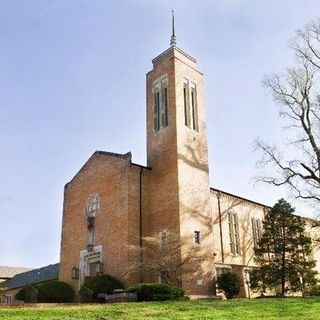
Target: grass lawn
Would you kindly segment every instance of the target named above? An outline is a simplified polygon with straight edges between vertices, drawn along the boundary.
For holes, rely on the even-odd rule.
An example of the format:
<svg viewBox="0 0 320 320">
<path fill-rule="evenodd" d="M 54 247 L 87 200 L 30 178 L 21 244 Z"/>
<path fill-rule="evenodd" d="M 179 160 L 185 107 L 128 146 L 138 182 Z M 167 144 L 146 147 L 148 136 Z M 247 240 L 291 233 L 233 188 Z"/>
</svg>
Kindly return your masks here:
<svg viewBox="0 0 320 320">
<path fill-rule="evenodd" d="M 192 319 L 199 320 L 203 319 L 226 320 L 271 319 L 282 320 L 291 319 L 302 320 L 300 319 L 315 320 L 320 319 L 320 298 L 296 298 L 274 299 L 261 299 L 251 300 L 239 299 L 227 301 L 193 301 L 171 302 L 129 303 L 90 305 L 69 305 L 8 308 L 9 307 L 0 308 L 0 320 L 12 319 L 27 320 L 45 319 L 46 320 L 70 319 L 78 320 L 83 319 L 98 320 L 121 319 L 135 320 L 150 319 L 172 319 L 176 320 L 183 319 L 187 320 Z"/>
</svg>

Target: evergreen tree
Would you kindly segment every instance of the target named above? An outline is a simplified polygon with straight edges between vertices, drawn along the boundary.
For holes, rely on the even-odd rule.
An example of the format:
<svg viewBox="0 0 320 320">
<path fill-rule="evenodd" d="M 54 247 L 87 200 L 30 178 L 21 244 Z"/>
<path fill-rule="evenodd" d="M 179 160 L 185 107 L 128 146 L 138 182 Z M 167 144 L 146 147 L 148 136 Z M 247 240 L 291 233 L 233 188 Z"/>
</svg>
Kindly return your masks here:
<svg viewBox="0 0 320 320">
<path fill-rule="evenodd" d="M 263 233 L 258 246 L 255 250 L 255 260 L 259 267 L 254 273 L 254 286 L 259 286 L 258 281 L 263 289 L 267 287 L 273 289 L 281 288 L 281 296 L 284 296 L 287 291 L 297 291 L 300 289 L 304 292 L 304 287 L 314 285 L 316 281 L 314 268 L 316 263 L 311 257 L 312 247 L 311 248 L 312 240 L 305 232 L 305 220 L 302 218 L 293 214 L 294 210 L 289 203 L 281 198 L 266 215 L 263 224 Z"/>
</svg>

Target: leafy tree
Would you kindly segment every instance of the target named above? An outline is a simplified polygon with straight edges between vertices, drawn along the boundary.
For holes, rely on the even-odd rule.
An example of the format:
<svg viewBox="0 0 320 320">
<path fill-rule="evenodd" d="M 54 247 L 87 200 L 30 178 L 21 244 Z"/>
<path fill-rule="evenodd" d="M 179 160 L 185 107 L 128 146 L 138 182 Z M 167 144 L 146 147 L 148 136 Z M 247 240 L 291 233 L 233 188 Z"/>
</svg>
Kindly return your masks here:
<svg viewBox="0 0 320 320">
<path fill-rule="evenodd" d="M 282 151 L 277 146 L 258 140 L 256 144 L 257 150 L 261 152 L 261 159 L 258 163 L 259 168 L 272 169 L 264 171 L 257 180 L 277 186 L 288 186 L 296 198 L 309 201 L 316 206 L 320 206 L 320 93 L 319 89 L 320 61 L 320 18 L 297 31 L 290 44 L 290 48 L 295 58 L 295 64 L 282 74 L 271 74 L 264 79 L 263 83 L 270 91 L 279 107 L 279 114 L 284 120 L 283 128 L 286 129 L 288 143 Z"/>
<path fill-rule="evenodd" d="M 311 245 L 312 241 L 310 237 L 305 233 L 305 220 L 301 217 L 293 215 L 294 210 L 289 203 L 281 198 L 266 215 L 263 224 L 263 231 L 261 239 L 259 241 L 259 245 L 255 250 L 255 260 L 259 268 L 254 274 L 254 287 L 267 287 L 275 289 L 281 288 L 281 296 L 284 296 L 287 291 L 296 291 L 301 289 L 300 276 L 303 281 L 303 286 L 313 286 L 316 282 L 315 276 L 317 272 L 313 270 L 316 263 L 310 256 L 312 249 Z"/>
</svg>

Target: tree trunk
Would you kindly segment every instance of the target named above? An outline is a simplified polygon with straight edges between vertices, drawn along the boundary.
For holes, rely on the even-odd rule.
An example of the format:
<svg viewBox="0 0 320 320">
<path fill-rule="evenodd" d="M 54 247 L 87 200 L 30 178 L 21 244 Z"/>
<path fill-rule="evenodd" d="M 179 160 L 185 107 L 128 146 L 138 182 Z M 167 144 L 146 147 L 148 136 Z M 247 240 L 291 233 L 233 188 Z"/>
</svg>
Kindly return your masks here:
<svg viewBox="0 0 320 320">
<path fill-rule="evenodd" d="M 281 285 L 281 296 L 284 297 L 285 295 L 285 290 L 286 272 L 286 241 L 285 218 L 283 214 L 282 215 L 282 234 L 283 232 L 282 239 L 282 266 Z"/>
</svg>

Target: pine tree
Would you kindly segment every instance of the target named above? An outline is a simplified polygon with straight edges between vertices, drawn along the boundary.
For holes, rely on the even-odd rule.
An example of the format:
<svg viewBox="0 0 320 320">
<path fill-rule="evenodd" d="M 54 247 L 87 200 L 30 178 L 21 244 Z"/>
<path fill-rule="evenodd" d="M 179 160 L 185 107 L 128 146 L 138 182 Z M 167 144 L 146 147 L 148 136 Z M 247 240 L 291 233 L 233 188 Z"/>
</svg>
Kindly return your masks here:
<svg viewBox="0 0 320 320">
<path fill-rule="evenodd" d="M 313 269 L 316 263 L 311 257 L 312 247 L 311 248 L 312 241 L 305 231 L 305 220 L 302 218 L 293 214 L 294 210 L 289 203 L 281 198 L 266 215 L 263 224 L 263 232 L 258 246 L 255 250 L 255 261 L 259 267 L 254 274 L 255 282 L 255 286 L 258 286 L 257 279 L 260 280 L 260 287 L 274 289 L 281 288 L 281 296 L 284 296 L 287 291 L 297 291 L 300 289 L 304 292 L 304 287 L 314 285 L 316 281 L 315 277 L 316 273 Z"/>
</svg>

